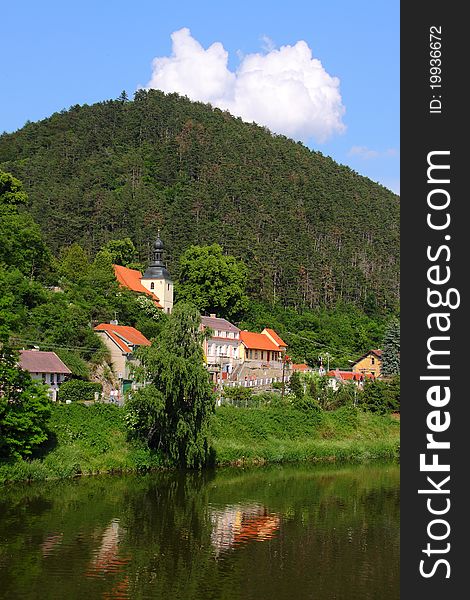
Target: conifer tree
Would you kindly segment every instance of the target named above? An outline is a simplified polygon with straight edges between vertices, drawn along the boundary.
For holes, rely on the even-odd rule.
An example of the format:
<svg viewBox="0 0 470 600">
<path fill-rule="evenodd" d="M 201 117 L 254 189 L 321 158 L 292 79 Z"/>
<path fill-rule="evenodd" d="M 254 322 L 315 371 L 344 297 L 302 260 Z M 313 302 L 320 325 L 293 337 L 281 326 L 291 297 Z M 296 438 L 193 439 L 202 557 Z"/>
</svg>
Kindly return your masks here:
<svg viewBox="0 0 470 600">
<path fill-rule="evenodd" d="M 381 375 L 388 377 L 399 374 L 400 370 L 400 324 L 397 318 L 393 318 L 390 322 L 386 330 L 382 347 L 382 360 Z"/>
</svg>

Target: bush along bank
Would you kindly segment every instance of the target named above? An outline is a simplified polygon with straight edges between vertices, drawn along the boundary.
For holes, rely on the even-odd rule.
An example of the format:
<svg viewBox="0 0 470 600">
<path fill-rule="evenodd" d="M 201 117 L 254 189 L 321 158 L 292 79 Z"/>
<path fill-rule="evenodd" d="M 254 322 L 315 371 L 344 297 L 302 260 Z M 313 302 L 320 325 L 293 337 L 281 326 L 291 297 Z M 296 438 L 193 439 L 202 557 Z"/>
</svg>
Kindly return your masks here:
<svg viewBox="0 0 470 600">
<path fill-rule="evenodd" d="M 332 412 L 286 406 L 250 408 L 223 406 L 218 408 L 212 420 L 210 440 L 215 452 L 216 465 L 238 465 L 296 461 L 339 461 L 362 462 L 378 459 L 397 459 L 399 455 L 399 423 L 390 416 L 373 414 L 348 405 Z M 137 472 L 172 467 L 158 452 L 151 451 L 143 441 L 129 439 L 124 409 L 113 405 L 99 404 L 88 406 L 76 403 L 68 405 L 53 405 L 49 427 L 49 440 L 29 459 L 16 459 L 0 462 L 0 483 L 19 481 L 37 481 L 103 473 Z"/>
</svg>

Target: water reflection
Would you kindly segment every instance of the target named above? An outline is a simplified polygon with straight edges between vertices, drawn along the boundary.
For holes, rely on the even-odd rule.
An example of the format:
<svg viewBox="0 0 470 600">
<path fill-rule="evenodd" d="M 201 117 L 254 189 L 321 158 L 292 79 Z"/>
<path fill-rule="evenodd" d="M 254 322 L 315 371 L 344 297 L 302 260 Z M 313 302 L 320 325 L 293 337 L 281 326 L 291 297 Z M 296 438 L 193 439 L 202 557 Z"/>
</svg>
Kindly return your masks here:
<svg viewBox="0 0 470 600">
<path fill-rule="evenodd" d="M 396 465 L 343 468 L 304 466 L 240 469 L 227 469 L 211 473 L 163 473 L 134 477 L 89 478 L 77 481 L 5 488 L 0 499 L 0 598 L 16 599 L 57 598 L 164 598 L 168 600 L 329 600 L 334 597 L 355 600 L 395 600 L 398 596 L 399 528 L 399 471 Z"/>
<path fill-rule="evenodd" d="M 224 510 L 210 509 L 212 526 L 211 541 L 217 557 L 221 552 L 229 550 L 234 547 L 252 541 L 265 541 L 275 536 L 280 524 L 280 516 L 273 513 L 269 513 L 265 506 L 253 504 L 255 505 L 239 505 L 227 506 Z"/>
</svg>

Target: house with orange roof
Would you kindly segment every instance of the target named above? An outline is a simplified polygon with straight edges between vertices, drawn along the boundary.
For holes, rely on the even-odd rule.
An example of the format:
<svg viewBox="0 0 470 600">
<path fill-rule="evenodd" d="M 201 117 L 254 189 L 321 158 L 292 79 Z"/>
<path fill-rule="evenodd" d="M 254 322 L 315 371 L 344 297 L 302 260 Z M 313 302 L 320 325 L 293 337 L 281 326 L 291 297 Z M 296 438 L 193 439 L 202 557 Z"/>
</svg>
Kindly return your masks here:
<svg viewBox="0 0 470 600">
<path fill-rule="evenodd" d="M 305 363 L 295 364 L 294 362 L 291 366 L 292 371 L 296 371 L 300 373 L 310 372 L 314 370 L 310 367 L 310 366 Z"/>
<path fill-rule="evenodd" d="M 382 350 L 377 349 L 369 351 L 352 363 L 352 370 L 354 373 L 358 373 L 366 375 L 372 375 L 375 377 L 380 377 L 381 373 L 382 357 Z"/>
<path fill-rule="evenodd" d="M 269 364 L 273 362 L 281 362 L 287 346 L 276 334 L 281 343 L 274 341 L 272 334 L 267 334 L 265 329 L 262 333 L 249 332 L 245 330 L 240 332 L 240 339 L 241 343 L 240 350 L 240 357 L 244 362 L 249 361 L 259 361 L 262 363 Z"/>
<path fill-rule="evenodd" d="M 121 286 L 125 287 L 133 291 L 144 294 L 151 298 L 157 307 L 163 310 L 167 313 L 171 313 L 173 306 L 173 282 L 169 273 L 163 260 L 164 249 L 164 245 L 160 237 L 159 231 L 157 238 L 153 245 L 152 256 L 148 267 L 143 274 L 136 270 L 119 265 L 113 265 L 116 278 Z"/>
<path fill-rule="evenodd" d="M 334 390 L 338 389 L 340 384 L 351 383 L 355 384 L 357 386 L 363 386 L 366 379 L 372 380 L 375 378 L 373 374 L 365 374 L 357 372 L 336 369 L 328 371 L 327 376 L 329 378 L 329 382 L 331 386 Z"/>
<path fill-rule="evenodd" d="M 273 329 L 268 328 L 264 328 L 262 332 L 262 334 L 263 334 L 269 337 L 279 348 L 283 353 L 287 348 L 287 345 Z"/>
<path fill-rule="evenodd" d="M 150 346 L 151 342 L 139 331 L 135 327 L 119 325 L 116 320 L 110 323 L 102 323 L 96 326 L 94 329 L 106 346 L 110 352 L 112 368 L 120 384 L 120 392 L 123 393 L 132 387 L 132 367 L 138 364 L 134 356 L 135 350 L 141 346 Z"/>
</svg>

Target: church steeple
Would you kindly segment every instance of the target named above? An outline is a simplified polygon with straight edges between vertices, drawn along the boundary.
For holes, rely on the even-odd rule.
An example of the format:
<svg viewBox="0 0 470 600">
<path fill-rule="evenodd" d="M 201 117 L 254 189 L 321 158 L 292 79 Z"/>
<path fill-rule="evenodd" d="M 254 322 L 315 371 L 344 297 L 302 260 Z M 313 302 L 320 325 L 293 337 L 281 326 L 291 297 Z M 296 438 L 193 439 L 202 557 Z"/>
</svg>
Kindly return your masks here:
<svg viewBox="0 0 470 600">
<path fill-rule="evenodd" d="M 165 262 L 163 261 L 163 257 L 165 249 L 163 242 L 160 237 L 160 230 L 158 230 L 157 238 L 153 244 L 149 265 L 141 279 L 166 279 L 171 281 L 170 275 L 166 268 Z"/>
</svg>

